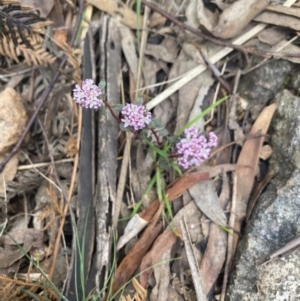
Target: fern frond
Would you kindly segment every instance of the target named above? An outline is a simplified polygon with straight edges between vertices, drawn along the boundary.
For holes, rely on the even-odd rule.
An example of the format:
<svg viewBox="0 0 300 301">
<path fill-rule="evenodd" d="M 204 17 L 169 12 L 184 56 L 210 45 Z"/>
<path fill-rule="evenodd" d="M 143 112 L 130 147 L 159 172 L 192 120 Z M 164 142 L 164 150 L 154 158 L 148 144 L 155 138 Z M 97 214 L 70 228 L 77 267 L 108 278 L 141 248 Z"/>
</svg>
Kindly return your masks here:
<svg viewBox="0 0 300 301">
<path fill-rule="evenodd" d="M 48 52 L 42 47 L 43 39 L 40 35 L 36 34 L 29 35 L 31 36 L 26 36 L 26 40 L 30 43 L 31 47 L 29 49 L 26 44 L 22 43 L 22 38 L 18 37 L 17 40 L 17 47 L 14 43 L 9 37 L 3 36 L 2 40 L 0 40 L 0 55 L 7 56 L 19 64 L 19 56 L 24 56 L 25 60 L 28 65 L 49 65 L 53 63 L 56 59 L 53 55 Z"/>
</svg>

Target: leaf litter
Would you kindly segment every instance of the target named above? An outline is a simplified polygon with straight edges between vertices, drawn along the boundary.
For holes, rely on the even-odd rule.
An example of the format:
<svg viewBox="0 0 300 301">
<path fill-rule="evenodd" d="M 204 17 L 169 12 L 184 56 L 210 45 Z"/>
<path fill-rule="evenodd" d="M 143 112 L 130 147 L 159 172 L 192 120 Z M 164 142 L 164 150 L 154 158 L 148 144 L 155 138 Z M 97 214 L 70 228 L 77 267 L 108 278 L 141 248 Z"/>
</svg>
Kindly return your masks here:
<svg viewBox="0 0 300 301">
<path fill-rule="evenodd" d="M 224 299 L 230 268 L 242 226 L 251 192 L 254 187 L 260 159 L 267 160 L 272 152 L 267 143 L 266 135 L 276 106 L 268 100 L 250 116 L 251 100 L 237 96 L 239 81 L 234 75 L 241 69 L 243 79 L 247 81 L 247 68 L 255 66 L 255 55 L 261 65 L 272 57 L 288 60 L 295 64 L 299 64 L 299 49 L 297 42 L 298 7 L 291 7 L 295 1 L 287 1 L 282 5 L 274 5 L 267 1 L 238 1 L 225 5 L 221 0 L 209 5 L 200 0 L 154 2 L 151 7 L 147 1 L 137 1 L 133 7 L 118 1 L 89 1 L 86 10 L 85 28 L 81 27 L 78 34 L 71 30 L 72 24 L 81 18 L 83 0 L 77 12 L 74 1 L 56 1 L 43 4 L 27 3 L 33 11 L 37 9 L 53 24 L 52 32 L 46 21 L 37 34 L 37 38 L 22 36 L 21 26 L 15 33 L 20 35 L 15 51 L 6 33 L 1 40 L 0 51 L 3 61 L 0 70 L 0 85 L 3 105 L 0 110 L 2 129 L 1 161 L 13 157 L 0 173 L 1 215 L 1 294 L 4 300 L 29 300 L 31 295 L 49 296 L 51 300 L 58 300 L 60 292 L 70 300 L 74 289 L 74 259 L 82 248 L 78 242 L 88 245 L 87 251 L 81 259 L 86 263 L 85 271 L 80 271 L 86 282 L 86 288 L 81 287 L 78 293 L 85 298 L 91 293 L 99 299 L 109 299 L 132 280 L 135 293 L 121 294 L 124 300 L 155 300 L 165 300 L 170 297 L 188 300 L 212 300 L 219 295 Z M 178 134 L 185 125 L 199 115 L 215 101 L 226 96 L 233 96 L 194 124 L 203 132 L 214 130 L 219 136 L 219 145 L 205 165 L 181 176 L 170 170 L 163 171 L 163 182 L 150 187 L 157 164 L 146 147 L 133 138 L 105 125 L 98 112 L 88 117 L 74 103 L 71 93 L 72 86 L 81 81 L 81 74 L 96 81 L 105 80 L 108 99 L 121 103 L 136 101 L 136 95 L 141 96 L 155 117 L 162 120 L 171 134 Z M 91 162 L 89 177 L 95 186 L 87 187 L 82 173 L 87 167 L 79 162 Z M 92 135 L 80 147 L 82 122 L 93 121 L 84 124 L 83 133 L 89 125 Z M 66 64 L 59 77 L 55 77 L 51 65 L 59 66 L 62 59 Z M 158 194 L 157 185 L 161 185 L 166 199 L 162 204 Z M 84 238 L 86 227 L 97 229 Z M 18 292 L 17 286 L 23 286 L 31 294 Z M 169 209 L 175 201 L 177 209 L 170 215 Z M 234 95 L 228 94 L 228 87 L 235 86 Z M 85 199 L 86 194 L 95 199 L 93 203 Z M 137 211 L 129 221 L 128 216 L 133 209 Z M 68 44 L 72 33 L 75 46 Z M 87 219 L 83 215 L 92 213 L 93 218 Z M 76 179 L 78 163 L 81 175 Z M 26 46 L 27 40 L 32 44 L 33 49 Z M 186 24 L 194 28 L 192 34 Z M 256 199 L 262 189 L 257 188 Z M 187 21 L 179 25 L 184 16 Z M 207 31 L 215 37 L 207 37 Z M 242 45 L 249 40 L 249 46 Z"/>
</svg>

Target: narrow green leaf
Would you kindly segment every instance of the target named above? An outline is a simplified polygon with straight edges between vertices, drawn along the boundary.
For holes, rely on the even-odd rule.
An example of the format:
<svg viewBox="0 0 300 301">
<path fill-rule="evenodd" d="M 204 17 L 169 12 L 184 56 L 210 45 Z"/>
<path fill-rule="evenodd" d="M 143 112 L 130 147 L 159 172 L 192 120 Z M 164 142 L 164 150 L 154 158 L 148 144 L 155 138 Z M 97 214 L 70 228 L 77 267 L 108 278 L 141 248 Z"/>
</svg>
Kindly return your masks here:
<svg viewBox="0 0 300 301">
<path fill-rule="evenodd" d="M 228 97 L 227 96 L 225 97 L 220 99 L 213 104 L 207 108 L 205 110 L 195 117 L 185 125 L 181 128 L 177 134 L 177 136 L 181 135 L 185 129 L 189 128 L 190 127 L 199 120 L 201 119 L 212 110 L 216 107 L 218 106 L 225 101 Z"/>
<path fill-rule="evenodd" d="M 164 151 L 156 147 L 150 142 L 147 140 L 146 140 L 149 146 L 151 151 L 155 152 L 164 158 L 167 158 L 168 156 L 167 152 Z"/>
<path fill-rule="evenodd" d="M 163 194 L 162 185 L 161 174 L 160 169 L 158 166 L 156 169 L 156 180 L 157 192 L 158 198 L 160 202 L 163 200 Z"/>
</svg>

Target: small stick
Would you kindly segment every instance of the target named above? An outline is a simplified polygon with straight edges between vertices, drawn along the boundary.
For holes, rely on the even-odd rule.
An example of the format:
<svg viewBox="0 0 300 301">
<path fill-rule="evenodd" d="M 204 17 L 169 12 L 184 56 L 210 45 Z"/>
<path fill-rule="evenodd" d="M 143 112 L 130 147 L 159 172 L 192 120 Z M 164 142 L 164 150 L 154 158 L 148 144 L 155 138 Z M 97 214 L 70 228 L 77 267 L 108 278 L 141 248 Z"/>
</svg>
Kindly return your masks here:
<svg viewBox="0 0 300 301">
<path fill-rule="evenodd" d="M 266 257 L 263 260 L 259 261 L 258 262 L 258 266 L 260 266 L 264 265 L 272 260 L 277 257 L 300 246 L 300 235 L 291 240 L 282 247 L 277 250 Z"/>
</svg>

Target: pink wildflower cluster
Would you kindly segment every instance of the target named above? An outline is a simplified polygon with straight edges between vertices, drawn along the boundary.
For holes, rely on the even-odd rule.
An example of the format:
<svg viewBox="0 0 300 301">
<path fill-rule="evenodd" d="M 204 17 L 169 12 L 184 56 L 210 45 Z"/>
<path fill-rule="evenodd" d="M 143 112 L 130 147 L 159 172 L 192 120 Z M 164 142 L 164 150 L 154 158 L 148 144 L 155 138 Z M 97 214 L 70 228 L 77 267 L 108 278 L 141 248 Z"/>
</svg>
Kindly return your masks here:
<svg viewBox="0 0 300 301">
<path fill-rule="evenodd" d="M 207 138 L 199 133 L 199 129 L 193 126 L 189 128 L 184 131 L 184 135 L 185 137 L 180 140 L 176 145 L 177 153 L 179 155 L 177 159 L 178 163 L 182 168 L 187 169 L 192 166 L 196 166 L 201 164 L 205 160 L 208 158 L 212 148 L 217 146 L 218 141 L 218 137 L 212 132 L 208 133 L 208 138 Z"/>
<path fill-rule="evenodd" d="M 141 105 L 131 104 L 126 104 L 121 111 L 122 117 L 124 117 L 120 120 L 124 123 L 124 127 L 126 128 L 130 126 L 136 131 L 145 128 L 146 125 L 150 124 L 152 118 L 151 113 L 147 111 L 145 106 Z"/>
<path fill-rule="evenodd" d="M 73 96 L 75 101 L 80 105 L 85 108 L 92 108 L 96 109 L 103 105 L 103 101 L 99 98 L 103 93 L 100 88 L 95 85 L 93 80 L 91 79 L 87 79 L 82 82 L 81 88 L 77 83 L 74 90 L 73 91 Z"/>
</svg>

